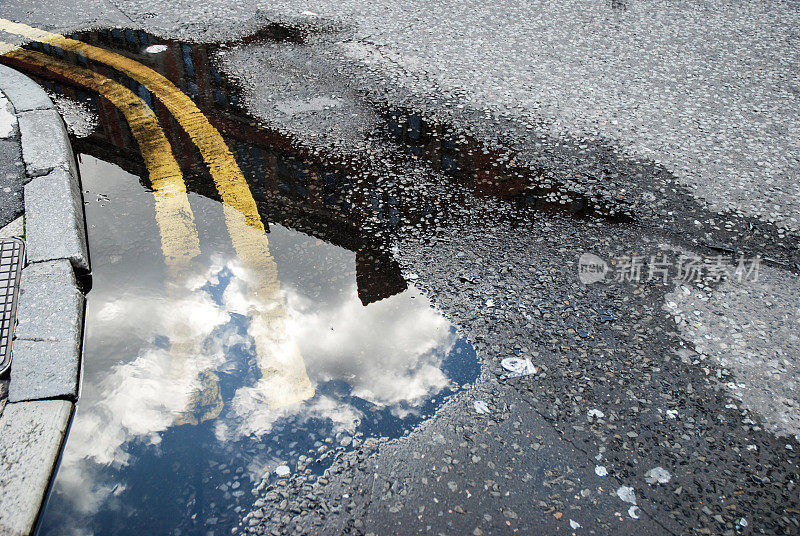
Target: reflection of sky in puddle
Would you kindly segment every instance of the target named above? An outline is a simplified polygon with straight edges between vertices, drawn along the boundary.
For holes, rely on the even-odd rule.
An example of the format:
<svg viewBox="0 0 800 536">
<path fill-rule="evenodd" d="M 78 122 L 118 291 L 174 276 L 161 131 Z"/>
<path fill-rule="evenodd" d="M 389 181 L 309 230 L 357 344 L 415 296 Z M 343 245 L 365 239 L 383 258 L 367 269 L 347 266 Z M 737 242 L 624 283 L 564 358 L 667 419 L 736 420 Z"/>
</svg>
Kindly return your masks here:
<svg viewBox="0 0 800 536">
<path fill-rule="evenodd" d="M 364 307 L 357 294 L 354 253 L 274 224 L 270 226 L 269 249 L 277 264 L 281 293 L 276 306 L 258 299 L 247 284 L 253 278 L 233 253 L 218 203 L 190 193 L 204 254 L 184 272 L 169 276 L 162 260 L 151 195 L 130 175 L 109 164 L 84 155 L 82 166 L 94 267 L 94 284 L 88 300 L 83 391 L 55 483 L 43 517 L 40 534 L 229 534 L 251 502 L 252 483 L 283 462 L 297 472 L 299 463 L 319 472 L 325 464 L 314 463 L 322 447 L 348 443 L 353 436 L 396 436 L 431 413 L 453 387 L 472 380 L 479 373 L 473 349 L 456 335 L 450 323 L 431 308 L 426 298 L 414 288 Z M 286 384 L 297 383 L 296 375 L 274 372 L 254 343 L 254 336 L 277 337 L 258 325 L 263 318 L 282 332 L 269 350 L 288 356 L 289 366 L 314 389 L 297 388 L 297 396 L 281 396 Z"/>
</svg>

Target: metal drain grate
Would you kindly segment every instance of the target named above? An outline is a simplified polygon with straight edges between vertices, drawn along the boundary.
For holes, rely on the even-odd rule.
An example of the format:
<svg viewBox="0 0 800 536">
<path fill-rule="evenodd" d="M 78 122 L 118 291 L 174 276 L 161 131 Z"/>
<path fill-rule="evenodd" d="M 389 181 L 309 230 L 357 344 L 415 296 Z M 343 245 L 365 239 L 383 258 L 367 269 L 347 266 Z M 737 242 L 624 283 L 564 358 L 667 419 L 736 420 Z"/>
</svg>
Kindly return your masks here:
<svg viewBox="0 0 800 536">
<path fill-rule="evenodd" d="M 24 262 L 25 245 L 23 240 L 14 238 L 0 239 L 0 306 L 2 310 L 2 318 L 0 322 L 0 374 L 5 373 L 10 366 L 12 357 L 12 343 L 16 321 L 16 310 L 20 287 L 21 273 Z"/>
</svg>

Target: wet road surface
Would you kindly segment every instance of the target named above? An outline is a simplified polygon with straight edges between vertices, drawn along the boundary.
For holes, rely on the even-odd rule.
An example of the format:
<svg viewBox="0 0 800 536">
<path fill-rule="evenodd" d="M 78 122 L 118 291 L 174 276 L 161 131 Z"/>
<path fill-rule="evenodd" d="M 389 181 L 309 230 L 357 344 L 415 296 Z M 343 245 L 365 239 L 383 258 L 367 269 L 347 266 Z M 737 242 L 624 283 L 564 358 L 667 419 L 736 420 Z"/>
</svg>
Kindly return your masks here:
<svg viewBox="0 0 800 536">
<path fill-rule="evenodd" d="M 256 499 L 225 521 L 238 530 L 256 533 L 394 533 L 491 534 L 522 533 L 675 534 L 797 533 L 799 508 L 795 379 L 797 336 L 797 237 L 785 208 L 793 202 L 785 190 L 770 216 L 744 202 L 736 212 L 720 214 L 702 202 L 674 160 L 641 157 L 653 148 L 646 145 L 635 157 L 618 149 L 616 137 L 584 139 L 525 120 L 446 102 L 415 98 L 387 88 L 359 41 L 344 40 L 323 52 L 350 29 L 312 16 L 286 22 L 245 24 L 228 39 L 208 38 L 206 44 L 160 38 L 157 34 L 122 28 L 74 35 L 76 39 L 120 54 L 160 73 L 193 101 L 221 134 L 252 194 L 256 209 L 241 204 L 239 214 L 256 216 L 271 236 L 315 237 L 356 254 L 355 290 L 349 302 L 368 308 L 408 294 L 427 300 L 467 337 L 483 367 L 475 387 L 452 398 L 408 436 L 391 441 L 368 439 L 329 455 L 325 476 L 293 470 L 285 478 L 262 466 L 246 477 Z M 198 148 L 207 133 L 194 134 L 165 115 L 170 97 L 135 68 L 124 74 L 97 66 L 98 59 L 32 45 L 34 75 L 44 76 L 40 54 L 100 72 L 133 93 L 152 109 L 179 166 L 193 212 L 199 198 L 225 201 L 213 162 Z M 152 161 L 129 150 L 139 139 L 105 100 L 95 100 L 98 129 L 76 141 L 76 147 L 140 177 L 152 176 Z M 51 81 L 51 90 L 74 101 L 91 104 L 93 98 L 62 74 Z M 164 266 L 191 255 L 193 239 L 167 243 L 161 230 Z M 500 361 L 510 356 L 529 358 L 537 374 L 512 378 Z M 217 271 L 213 285 L 195 287 L 192 297 L 225 293 L 227 272 Z M 226 468 L 201 474 L 211 482 L 248 451 L 228 443 Z M 200 417 L 216 412 L 213 395 L 195 400 Z M 331 58 L 344 47 L 369 68 Z M 226 219 L 215 227 L 254 237 Z M 202 515 L 185 523 L 190 533 L 211 518 Z M 186 489 L 186 509 L 204 503 Z M 53 519 L 51 533 L 65 533 L 69 524 Z M 198 243 L 209 236 L 196 213 Z M 695 186 L 712 186 L 704 167 Z M 214 381 L 201 373 L 199 381 L 212 394 Z M 167 443 L 169 433 L 158 433 L 150 440 Z M 296 378 L 298 369 L 286 364 L 280 369 Z M 201 417 L 178 428 L 202 427 Z M 617 3 L 612 12 L 623 13 L 631 6 Z M 159 183 L 142 179 L 157 195 Z M 348 407 L 342 391 L 335 407 Z M 16 66 L 32 57 L 9 57 Z"/>
<path fill-rule="evenodd" d="M 80 158 L 95 265 L 91 298 L 88 303 L 83 388 L 78 408 L 39 533 L 85 532 L 122 534 L 159 533 L 193 534 L 204 529 L 229 533 L 252 502 L 252 484 L 282 466 L 287 471 L 321 474 L 331 459 L 326 451 L 347 450 L 372 437 L 397 437 L 430 415 L 451 394 L 475 379 L 478 369 L 474 350 L 413 286 L 366 306 L 358 296 L 356 253 L 273 223 L 269 233 L 270 250 L 275 259 L 285 304 L 285 340 L 271 340 L 273 344 L 293 345 L 306 377 L 282 378 L 259 351 L 253 339 L 264 336 L 249 285 L 254 280 L 225 240 L 223 214 L 219 202 L 193 195 L 191 199 L 204 252 L 193 267 L 174 275 L 164 266 L 152 196 L 135 177 L 114 165 L 84 154 Z M 283 385 L 288 380 L 308 382 L 312 389 L 296 400 L 297 385 Z"/>
</svg>

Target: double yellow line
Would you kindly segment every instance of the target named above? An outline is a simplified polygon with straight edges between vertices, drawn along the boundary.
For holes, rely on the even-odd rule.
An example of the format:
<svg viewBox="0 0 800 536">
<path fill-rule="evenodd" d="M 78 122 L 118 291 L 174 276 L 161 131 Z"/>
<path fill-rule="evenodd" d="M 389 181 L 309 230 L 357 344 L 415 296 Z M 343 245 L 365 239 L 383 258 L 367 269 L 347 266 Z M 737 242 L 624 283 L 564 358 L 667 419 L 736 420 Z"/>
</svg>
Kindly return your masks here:
<svg viewBox="0 0 800 536">
<path fill-rule="evenodd" d="M 90 70 L 66 65 L 45 54 L 23 49 L 12 49 L 5 52 L 4 56 L 35 66 L 68 79 L 81 86 L 96 92 L 106 98 L 123 113 L 142 154 L 153 187 L 156 206 L 156 217 L 161 236 L 162 249 L 167 266 L 176 271 L 187 266 L 189 261 L 200 253 L 198 236 L 183 177 L 170 145 L 153 111 L 129 89 Z"/>
<path fill-rule="evenodd" d="M 196 145 L 209 169 L 224 203 L 236 209 L 245 216 L 248 225 L 258 229 L 264 230 L 256 205 L 245 179 L 232 154 L 221 136 L 190 98 L 165 77 L 157 72 L 125 56 L 50 32 L 0 18 L 0 30 L 5 32 L 81 54 L 85 57 L 112 67 L 144 85 L 163 103 Z"/>
<path fill-rule="evenodd" d="M 263 376 L 285 392 L 268 397 L 270 405 L 282 405 L 300 401 L 313 396 L 314 391 L 296 345 L 285 337 L 285 312 L 281 297 L 276 264 L 269 251 L 267 236 L 254 199 L 245 178 L 223 138 L 189 97 L 161 74 L 125 56 L 66 37 L 5 19 L 0 19 L 0 31 L 74 52 L 115 69 L 142 84 L 162 102 L 198 148 L 222 199 L 226 225 L 237 255 L 248 270 L 253 301 L 251 314 L 262 322 L 251 326 Z M 163 131 L 151 109 L 127 88 L 92 71 L 65 64 L 44 54 L 22 49 L 0 41 L 0 53 L 60 75 L 104 96 L 124 114 L 139 146 L 148 169 L 156 198 L 156 211 L 165 259 L 174 275 L 199 253 L 199 241 L 182 174 Z"/>
</svg>

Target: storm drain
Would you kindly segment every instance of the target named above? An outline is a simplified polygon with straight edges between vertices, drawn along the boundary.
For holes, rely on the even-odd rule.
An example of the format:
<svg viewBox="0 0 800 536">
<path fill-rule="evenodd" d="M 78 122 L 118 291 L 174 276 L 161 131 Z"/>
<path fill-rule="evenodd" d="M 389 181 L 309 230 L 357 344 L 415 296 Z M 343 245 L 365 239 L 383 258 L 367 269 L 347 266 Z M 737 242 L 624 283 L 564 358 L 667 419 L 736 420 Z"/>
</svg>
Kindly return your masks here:
<svg viewBox="0 0 800 536">
<path fill-rule="evenodd" d="M 24 241 L 20 239 L 10 238 L 0 240 L 0 304 L 2 304 L 2 322 L 0 326 L 0 374 L 5 373 L 10 366 L 12 355 L 12 342 L 16 320 L 16 310 L 19 293 L 21 273 L 24 262 L 24 254 L 25 250 Z"/>
</svg>

